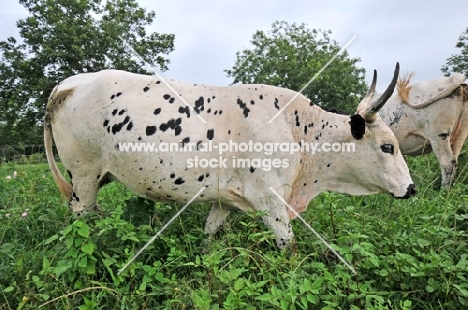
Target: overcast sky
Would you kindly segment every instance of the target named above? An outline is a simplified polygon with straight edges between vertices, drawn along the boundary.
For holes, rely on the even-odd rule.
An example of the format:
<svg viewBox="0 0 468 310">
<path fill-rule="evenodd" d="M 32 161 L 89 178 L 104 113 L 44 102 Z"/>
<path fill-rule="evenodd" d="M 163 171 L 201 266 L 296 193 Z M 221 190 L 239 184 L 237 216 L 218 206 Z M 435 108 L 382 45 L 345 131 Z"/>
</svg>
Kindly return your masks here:
<svg viewBox="0 0 468 310">
<path fill-rule="evenodd" d="M 137 0 L 143 8 L 156 11 L 156 18 L 150 30 L 162 33 L 175 33 L 175 51 L 166 56 L 171 60 L 168 71 L 164 72 L 163 76 L 184 82 L 220 85 L 228 85 L 233 81 L 228 78 L 223 70 L 232 68 L 236 58 L 235 53 L 251 46 L 250 41 L 255 31 L 260 30 L 268 31 L 274 21 L 282 20 L 292 23 L 305 23 L 308 27 L 332 31 L 332 38 L 344 46 L 352 37 L 357 36 L 347 49 L 352 57 L 358 57 L 362 60 L 358 65 L 366 69 L 366 82 L 370 82 L 373 69 L 378 71 L 378 90 L 383 90 L 390 80 L 396 61 L 400 62 L 402 72 L 415 71 L 414 81 L 418 81 L 437 78 L 443 75 L 440 69 L 450 55 L 459 53 L 455 46 L 459 36 L 468 26 L 468 6 L 466 0 L 424 1 L 420 0 L 412 1 L 407 0 L 377 1 L 368 0 L 320 1 L 229 0 L 225 1 L 161 0 Z M 15 21 L 28 15 L 26 10 L 14 0 L 3 0 L 0 16 L 0 41 L 10 36 L 17 36 Z"/>
</svg>

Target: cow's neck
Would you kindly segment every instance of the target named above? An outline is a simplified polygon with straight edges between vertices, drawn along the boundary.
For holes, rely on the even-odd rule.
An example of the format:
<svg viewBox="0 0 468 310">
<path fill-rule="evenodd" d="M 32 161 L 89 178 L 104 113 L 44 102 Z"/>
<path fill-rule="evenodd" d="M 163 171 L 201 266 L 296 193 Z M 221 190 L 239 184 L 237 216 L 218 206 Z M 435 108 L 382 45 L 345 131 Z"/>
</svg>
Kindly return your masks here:
<svg viewBox="0 0 468 310">
<path fill-rule="evenodd" d="M 352 154 L 346 154 L 331 150 L 327 152 L 322 148 L 326 147 L 330 148 L 345 143 L 354 142 L 350 131 L 349 120 L 349 116 L 326 112 L 317 107 L 312 107 L 297 113 L 293 109 L 293 113 L 289 113 L 289 120 L 292 124 L 294 136 L 297 142 L 305 143 L 309 143 L 310 148 L 310 152 L 303 152 L 302 157 L 300 172 L 293 185 L 291 196 L 289 202 L 298 212 L 306 210 L 308 202 L 323 191 L 336 191 L 342 186 L 353 186 L 350 184 L 340 184 L 340 179 L 339 175 L 343 167 L 343 156 L 352 156 Z M 294 218 L 291 212 L 289 217 Z"/>
</svg>

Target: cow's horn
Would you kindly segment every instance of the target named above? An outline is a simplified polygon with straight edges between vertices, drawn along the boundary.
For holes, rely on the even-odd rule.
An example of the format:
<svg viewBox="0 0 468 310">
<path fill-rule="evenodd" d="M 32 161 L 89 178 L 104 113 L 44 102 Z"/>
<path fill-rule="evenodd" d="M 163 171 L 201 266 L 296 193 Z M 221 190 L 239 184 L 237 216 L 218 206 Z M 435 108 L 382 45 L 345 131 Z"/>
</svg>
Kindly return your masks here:
<svg viewBox="0 0 468 310">
<path fill-rule="evenodd" d="M 377 71 L 374 69 L 373 77 L 371 85 L 366 95 L 361 101 L 358 106 L 357 111 L 364 119 L 365 112 L 371 101 L 375 93 L 376 84 L 377 78 Z"/>
<path fill-rule="evenodd" d="M 377 72 L 374 68 L 374 72 L 372 82 L 367 94 L 366 95 L 365 100 L 371 101 L 370 100 L 373 96 L 375 92 L 377 77 Z"/>
<path fill-rule="evenodd" d="M 390 84 L 383 94 L 377 99 L 369 103 L 365 111 L 365 115 L 364 119 L 369 123 L 375 122 L 376 114 L 378 112 L 391 96 L 393 94 L 396 83 L 398 78 L 399 72 L 399 64 L 397 61 L 396 65 L 393 78 Z M 374 84 L 369 91 L 368 95 L 366 97 L 368 96 L 373 86 L 375 91 L 375 86 Z"/>
</svg>

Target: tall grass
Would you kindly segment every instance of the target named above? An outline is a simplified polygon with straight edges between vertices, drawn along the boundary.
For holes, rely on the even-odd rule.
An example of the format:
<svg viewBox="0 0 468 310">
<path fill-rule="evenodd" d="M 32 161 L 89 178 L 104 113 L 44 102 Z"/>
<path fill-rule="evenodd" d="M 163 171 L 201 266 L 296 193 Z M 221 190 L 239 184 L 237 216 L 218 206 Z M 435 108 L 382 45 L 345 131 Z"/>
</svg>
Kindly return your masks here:
<svg viewBox="0 0 468 310">
<path fill-rule="evenodd" d="M 192 205 L 132 264 L 119 276 L 117 272 L 182 206 L 150 202 L 137 197 L 120 184 L 112 183 L 100 190 L 98 200 L 101 210 L 77 219 L 68 210 L 66 202 L 62 200 L 46 164 L 28 165 L 7 164 L 0 167 L 0 309 L 296 309 L 460 309 L 468 306 L 468 262 L 467 258 L 468 226 L 468 154 L 466 146 L 461 157 L 455 185 L 450 191 L 440 190 L 439 166 L 433 155 L 406 159 L 420 193 L 410 200 L 396 200 L 384 195 L 353 197 L 325 192 L 312 201 L 303 216 L 359 273 L 354 275 L 299 221 L 292 221 L 296 240 L 291 253 L 279 251 L 274 244 L 274 235 L 263 226 L 260 214 L 233 213 L 208 249 L 203 247 L 203 229 L 209 206 L 201 204 Z"/>
</svg>

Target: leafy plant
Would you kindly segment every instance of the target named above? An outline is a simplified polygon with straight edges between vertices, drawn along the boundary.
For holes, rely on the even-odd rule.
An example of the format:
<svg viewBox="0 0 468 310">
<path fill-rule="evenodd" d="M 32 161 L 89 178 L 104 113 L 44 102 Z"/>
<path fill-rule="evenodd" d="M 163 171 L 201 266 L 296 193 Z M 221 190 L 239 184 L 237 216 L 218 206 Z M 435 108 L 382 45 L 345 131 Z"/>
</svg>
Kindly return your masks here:
<svg viewBox="0 0 468 310">
<path fill-rule="evenodd" d="M 442 66 L 441 71 L 448 77 L 452 72 L 456 72 L 463 73 L 468 78 L 468 28 L 466 28 L 464 32 L 461 33 L 455 46 L 456 48 L 460 49 L 460 54 L 451 55 L 447 60 L 446 64 Z"/>
<path fill-rule="evenodd" d="M 308 29 L 305 24 L 289 24 L 283 21 L 277 21 L 272 24 L 272 28 L 268 32 L 256 31 L 251 40 L 253 47 L 236 53 L 237 58 L 234 66 L 230 69 L 225 70 L 228 76 L 233 78 L 233 83 L 260 83 L 279 86 L 298 91 L 307 85 L 302 93 L 312 100 L 312 102 L 326 109 L 335 108 L 350 112 L 354 112 L 359 101 L 366 91 L 366 85 L 364 80 L 365 70 L 356 66 L 360 58 L 353 58 L 345 51 L 337 55 L 340 50 L 339 44 L 331 38 L 331 32 L 318 29 Z M 317 76 L 312 84 L 308 85 L 309 81 L 336 55 L 336 60 L 330 63 L 326 70 Z"/>
<path fill-rule="evenodd" d="M 0 42 L 0 101 L 2 109 L 0 116 L 0 145 L 10 144 L 15 145 L 21 142 L 28 144 L 42 144 L 42 121 L 47 100 L 54 86 L 67 77 L 80 73 L 93 72 L 105 69 L 117 69 L 149 74 L 125 49 L 124 43 L 119 38 L 124 39 L 149 62 L 159 66 L 162 71 L 167 70 L 168 60 L 163 55 L 171 52 L 174 48 L 174 34 L 147 33 L 147 26 L 152 24 L 155 17 L 155 12 L 147 12 L 134 0 L 112 0 L 103 2 L 99 0 L 62 0 L 58 2 L 54 0 L 19 0 L 29 13 L 26 18 L 16 21 L 21 38 L 10 37 Z"/>
<path fill-rule="evenodd" d="M 181 207 L 175 204 L 154 203 L 137 197 L 120 184 L 111 182 L 102 189 L 98 198 L 100 210 L 79 218 L 73 216 L 60 196 L 46 165 L 7 164 L 0 167 L 0 287 L 0 309 L 47 309 L 51 308 L 92 309 L 313 309 L 464 309 L 468 303 L 468 256 L 466 252 L 468 235 L 467 158 L 467 146 L 460 157 L 456 183 L 449 192 L 436 189 L 439 166 L 434 154 L 407 160 L 420 193 L 410 200 L 396 200 L 384 195 L 353 197 L 326 192 L 314 199 L 302 215 L 357 272 L 356 276 L 345 266 L 298 220 L 292 222 L 296 238 L 292 253 L 281 252 L 276 248 L 273 234 L 263 224 L 260 213 L 233 213 L 208 247 L 204 243 L 203 225 L 210 207 L 204 204 L 193 204 L 177 219 L 131 264 L 119 275 L 119 271 Z"/>
</svg>

